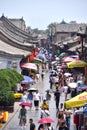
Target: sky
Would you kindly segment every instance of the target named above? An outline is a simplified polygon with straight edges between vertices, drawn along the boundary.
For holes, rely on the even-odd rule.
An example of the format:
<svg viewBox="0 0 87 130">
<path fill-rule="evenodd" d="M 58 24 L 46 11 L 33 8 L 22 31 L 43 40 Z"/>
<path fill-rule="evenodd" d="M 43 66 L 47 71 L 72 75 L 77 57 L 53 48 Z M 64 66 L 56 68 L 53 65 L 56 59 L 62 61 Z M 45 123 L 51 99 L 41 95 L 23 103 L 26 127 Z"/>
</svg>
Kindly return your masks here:
<svg viewBox="0 0 87 130">
<path fill-rule="evenodd" d="M 56 22 L 59 23 L 63 20 L 67 22 L 68 24 L 71 21 L 76 21 L 78 23 L 87 23 L 87 0 L 0 0 L 0 17 L 1 17 L 3 13 L 5 17 L 12 18 L 23 18 L 25 21 L 26 25 L 31 27 L 33 29 L 37 28 L 41 30 L 45 30 L 49 24 Z"/>
</svg>

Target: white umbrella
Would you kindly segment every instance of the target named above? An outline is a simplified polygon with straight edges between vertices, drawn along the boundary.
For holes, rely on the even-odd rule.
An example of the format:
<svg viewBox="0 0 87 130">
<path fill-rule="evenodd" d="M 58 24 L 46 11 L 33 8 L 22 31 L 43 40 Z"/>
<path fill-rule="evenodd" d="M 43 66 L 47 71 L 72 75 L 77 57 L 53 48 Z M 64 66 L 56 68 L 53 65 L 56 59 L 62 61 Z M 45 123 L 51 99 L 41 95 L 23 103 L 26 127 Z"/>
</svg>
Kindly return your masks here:
<svg viewBox="0 0 87 130">
<path fill-rule="evenodd" d="M 58 62 L 56 61 L 52 61 L 51 64 L 56 64 Z"/>
<path fill-rule="evenodd" d="M 30 91 L 32 91 L 33 92 L 37 90 L 37 88 L 31 87 L 27 90 Z"/>
<path fill-rule="evenodd" d="M 67 85 L 71 88 L 76 88 L 77 87 L 77 83 L 73 82 L 71 83 L 70 83 Z"/>
<path fill-rule="evenodd" d="M 60 58 L 58 57 L 56 57 L 56 60 L 60 60 Z"/>
<path fill-rule="evenodd" d="M 67 73 L 69 72 L 65 73 L 64 72 L 64 76 L 69 77 L 67 76 L 71 76 L 71 73 Z"/>
</svg>

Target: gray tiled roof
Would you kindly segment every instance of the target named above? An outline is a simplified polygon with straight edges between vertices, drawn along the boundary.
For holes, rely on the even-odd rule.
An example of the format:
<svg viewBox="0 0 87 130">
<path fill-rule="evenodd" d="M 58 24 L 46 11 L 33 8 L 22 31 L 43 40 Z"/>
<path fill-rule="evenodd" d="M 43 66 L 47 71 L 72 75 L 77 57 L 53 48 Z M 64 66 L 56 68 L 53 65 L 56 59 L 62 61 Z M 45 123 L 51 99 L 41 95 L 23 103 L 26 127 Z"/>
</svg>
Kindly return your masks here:
<svg viewBox="0 0 87 130">
<path fill-rule="evenodd" d="M 12 24 L 10 20 L 3 16 L 0 18 L 0 20 L 2 23 L 1 22 L 2 26 L 1 24 L 0 26 L 4 27 L 3 28 L 8 34 L 9 35 L 14 39 L 18 40 L 18 41 L 23 43 L 24 41 L 33 43 L 34 42 L 32 41 L 37 42 L 37 39 L 31 35 L 24 31 L 20 29 L 13 24 Z"/>
<path fill-rule="evenodd" d="M 24 56 L 22 55 L 26 56 L 30 54 L 30 52 L 25 50 L 20 49 L 12 46 L 0 40 L 0 49 L 1 53 L 2 51 L 8 54 L 15 55 L 17 55 Z"/>
<path fill-rule="evenodd" d="M 36 44 L 35 40 L 31 39 L 28 35 L 29 34 L 25 33 L 21 30 L 16 27 L 11 23 L 10 24 L 9 20 L 4 17 L 2 18 L 0 18 L 0 51 L 8 54 L 17 55 L 25 55 L 25 56 L 29 54 L 30 54 L 30 53 L 34 47 L 34 41 L 35 43 Z M 29 37 L 29 41 L 27 43 L 26 39 L 28 39 Z"/>
<path fill-rule="evenodd" d="M 56 28 L 56 32 L 78 32 L 79 28 L 82 27 L 86 27 L 87 25 L 87 24 L 79 24 L 75 23 L 77 24 L 57 24 Z"/>
</svg>

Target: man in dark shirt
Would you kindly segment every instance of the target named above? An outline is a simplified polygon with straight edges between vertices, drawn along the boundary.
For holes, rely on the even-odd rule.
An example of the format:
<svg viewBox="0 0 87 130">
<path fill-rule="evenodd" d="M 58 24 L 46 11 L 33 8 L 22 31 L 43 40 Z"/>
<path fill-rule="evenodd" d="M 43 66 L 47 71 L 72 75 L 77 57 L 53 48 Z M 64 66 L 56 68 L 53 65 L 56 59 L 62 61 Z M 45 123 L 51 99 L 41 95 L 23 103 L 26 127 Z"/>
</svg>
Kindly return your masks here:
<svg viewBox="0 0 87 130">
<path fill-rule="evenodd" d="M 33 124 L 33 119 L 29 119 L 30 126 L 30 130 L 36 130 L 36 127 L 34 123 Z"/>
<path fill-rule="evenodd" d="M 56 104 L 56 109 L 58 109 L 59 105 L 60 95 L 60 93 L 57 87 L 55 93 L 54 91 L 54 96 Z"/>
</svg>

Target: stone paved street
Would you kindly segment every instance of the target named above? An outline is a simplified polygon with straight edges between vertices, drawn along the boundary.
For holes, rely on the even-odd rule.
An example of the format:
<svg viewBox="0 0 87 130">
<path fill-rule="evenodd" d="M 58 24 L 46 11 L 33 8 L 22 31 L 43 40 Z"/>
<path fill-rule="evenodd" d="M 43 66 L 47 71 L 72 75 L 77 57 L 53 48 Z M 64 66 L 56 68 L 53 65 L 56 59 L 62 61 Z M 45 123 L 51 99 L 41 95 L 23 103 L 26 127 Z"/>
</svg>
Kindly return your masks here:
<svg viewBox="0 0 87 130">
<path fill-rule="evenodd" d="M 15 112 L 10 114 L 9 115 L 9 121 L 2 126 L 4 127 L 0 129 L 2 130 L 21 130 L 21 127 L 19 125 L 19 121 L 18 117 L 20 106 L 19 107 L 19 102 L 16 102 L 15 107 Z M 40 118 L 40 109 L 37 111 L 36 112 L 34 106 L 31 110 L 27 107 L 26 106 L 27 110 L 27 119 L 26 130 L 29 130 L 29 121 L 28 123 L 29 118 L 33 118 L 34 122 L 35 123 L 37 128 L 38 128 L 38 121 Z M 43 82 L 40 78 L 40 80 L 36 85 L 38 88 L 41 95 L 42 97 L 44 94 L 45 90 L 49 89 L 49 73 L 46 73 L 44 81 Z M 54 118 L 54 123 L 51 124 L 55 127 L 53 128 L 55 128 L 57 122 L 56 113 L 55 104 L 54 100 L 53 93 L 51 93 L 52 98 L 51 99 L 50 104 L 49 102 L 50 108 L 50 116 L 53 120 Z M 72 119 L 71 121 L 71 126 L 70 130 L 75 130 Z M 61 97 L 60 102 L 64 102 L 64 94 L 62 94 Z"/>
</svg>

